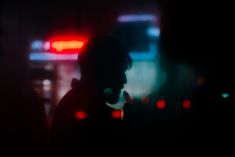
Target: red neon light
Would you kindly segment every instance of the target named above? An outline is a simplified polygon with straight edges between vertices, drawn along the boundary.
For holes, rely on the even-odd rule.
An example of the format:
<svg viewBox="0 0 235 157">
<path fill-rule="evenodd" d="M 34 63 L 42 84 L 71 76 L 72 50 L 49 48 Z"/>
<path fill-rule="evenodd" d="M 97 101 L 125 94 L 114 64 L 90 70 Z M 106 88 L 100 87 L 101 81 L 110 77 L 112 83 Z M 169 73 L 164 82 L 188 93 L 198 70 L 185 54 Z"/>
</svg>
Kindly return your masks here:
<svg viewBox="0 0 235 157">
<path fill-rule="evenodd" d="M 159 99 L 156 103 L 156 107 L 161 110 L 165 109 L 166 107 L 166 101 L 163 99 Z"/>
<path fill-rule="evenodd" d="M 87 118 L 87 116 L 86 112 L 82 111 L 78 111 L 76 112 L 75 113 L 75 117 L 79 120 L 83 120 Z"/>
<path fill-rule="evenodd" d="M 123 116 L 123 111 L 121 110 L 116 110 L 111 113 L 112 118 L 119 119 L 121 119 Z"/>
<path fill-rule="evenodd" d="M 150 98 L 148 97 L 142 97 L 141 100 L 143 104 L 148 104 L 150 102 Z"/>
<path fill-rule="evenodd" d="M 84 41 L 74 40 L 70 40 L 72 41 L 55 41 L 51 43 L 51 48 L 56 50 L 56 51 L 60 52 L 68 50 L 75 50 L 73 51 L 80 50 L 84 45 Z"/>
<path fill-rule="evenodd" d="M 49 51 L 53 53 L 57 53 L 64 54 L 72 53 L 78 54 L 82 52 L 82 50 L 86 44 L 89 38 L 88 35 L 87 35 L 80 33 L 79 34 L 75 32 L 71 31 L 66 33 L 61 34 L 59 33 L 52 35 L 51 39 L 50 37 L 49 39 L 50 43 L 50 47 Z"/>
<path fill-rule="evenodd" d="M 183 99 L 182 106 L 184 109 L 190 109 L 192 104 L 191 105 L 191 100 L 189 99 L 185 99 L 184 101 Z"/>
</svg>

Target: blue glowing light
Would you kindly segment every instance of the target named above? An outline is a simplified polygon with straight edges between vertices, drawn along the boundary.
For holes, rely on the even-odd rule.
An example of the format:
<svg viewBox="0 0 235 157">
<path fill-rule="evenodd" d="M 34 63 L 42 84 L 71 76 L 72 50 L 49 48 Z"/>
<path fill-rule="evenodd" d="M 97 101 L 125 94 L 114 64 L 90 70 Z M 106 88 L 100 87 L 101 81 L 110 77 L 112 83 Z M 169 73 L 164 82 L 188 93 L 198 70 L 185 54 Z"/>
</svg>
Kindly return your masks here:
<svg viewBox="0 0 235 157">
<path fill-rule="evenodd" d="M 49 50 L 50 48 L 50 42 L 48 41 L 44 42 L 39 40 L 36 40 L 32 42 L 31 46 L 31 50 L 38 50 L 36 51 L 43 50 Z"/>
<path fill-rule="evenodd" d="M 31 49 L 34 50 L 38 50 L 43 48 L 43 42 L 39 40 L 35 40 L 37 41 L 33 41 L 31 45 Z"/>
<path fill-rule="evenodd" d="M 147 35 L 151 37 L 159 37 L 160 35 L 160 29 L 156 27 L 149 27 L 147 30 Z"/>
<path fill-rule="evenodd" d="M 59 60 L 68 60 L 70 61 L 77 60 L 78 55 L 77 53 L 67 54 L 57 54 L 46 52 L 31 52 L 29 56 L 29 60 L 32 61 L 44 61 Z"/>
<path fill-rule="evenodd" d="M 133 22 L 146 21 L 150 21 L 154 22 L 158 19 L 157 18 L 155 15 L 151 14 L 132 14 L 130 15 L 122 15 L 118 17 L 118 21 L 121 22 Z"/>
<path fill-rule="evenodd" d="M 156 44 L 152 43 L 150 43 L 149 46 L 149 51 L 139 52 L 139 51 L 137 52 L 133 51 L 129 52 L 132 59 L 135 60 L 155 60 L 157 56 L 157 48 Z"/>
</svg>

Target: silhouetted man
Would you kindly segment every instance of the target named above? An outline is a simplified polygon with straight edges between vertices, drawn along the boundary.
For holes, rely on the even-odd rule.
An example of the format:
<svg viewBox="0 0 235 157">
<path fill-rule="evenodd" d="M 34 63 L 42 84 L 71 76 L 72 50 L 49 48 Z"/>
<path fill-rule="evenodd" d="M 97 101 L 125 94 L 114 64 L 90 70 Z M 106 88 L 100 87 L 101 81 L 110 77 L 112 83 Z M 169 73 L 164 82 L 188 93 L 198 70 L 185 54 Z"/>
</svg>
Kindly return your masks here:
<svg viewBox="0 0 235 157">
<path fill-rule="evenodd" d="M 118 102 L 121 91 L 127 81 L 125 72 L 131 65 L 131 60 L 127 52 L 117 40 L 109 36 L 97 36 L 89 41 L 84 51 L 78 56 L 78 62 L 80 66 L 81 76 L 81 80 L 73 79 L 71 84 L 72 88 L 61 100 L 58 105 L 55 112 L 52 124 L 51 135 L 52 145 L 57 153 L 72 152 L 81 151 L 88 146 L 88 148 L 96 147 L 105 144 L 104 146 L 114 145 L 122 141 L 121 137 L 122 135 L 120 128 L 121 128 L 121 118 L 120 120 L 121 113 L 110 107 L 106 103 L 114 104 Z"/>
</svg>

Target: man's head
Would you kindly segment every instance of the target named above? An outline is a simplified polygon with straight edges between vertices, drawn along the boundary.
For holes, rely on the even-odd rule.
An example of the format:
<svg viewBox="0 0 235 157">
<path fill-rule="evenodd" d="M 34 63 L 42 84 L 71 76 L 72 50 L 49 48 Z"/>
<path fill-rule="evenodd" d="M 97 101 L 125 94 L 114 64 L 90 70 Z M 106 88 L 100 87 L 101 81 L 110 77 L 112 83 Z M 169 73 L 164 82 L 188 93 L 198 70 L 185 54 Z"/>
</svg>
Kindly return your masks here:
<svg viewBox="0 0 235 157">
<path fill-rule="evenodd" d="M 110 91 L 109 96 L 105 99 L 110 103 L 116 103 L 119 98 L 120 92 L 124 85 L 127 81 L 125 73 L 126 70 L 131 67 L 131 59 L 127 51 L 121 44 L 118 40 L 112 37 L 108 36 L 96 36 L 89 41 L 86 47 L 83 52 L 79 55 L 78 60 L 81 70 L 81 79 L 92 81 L 103 91 Z"/>
</svg>

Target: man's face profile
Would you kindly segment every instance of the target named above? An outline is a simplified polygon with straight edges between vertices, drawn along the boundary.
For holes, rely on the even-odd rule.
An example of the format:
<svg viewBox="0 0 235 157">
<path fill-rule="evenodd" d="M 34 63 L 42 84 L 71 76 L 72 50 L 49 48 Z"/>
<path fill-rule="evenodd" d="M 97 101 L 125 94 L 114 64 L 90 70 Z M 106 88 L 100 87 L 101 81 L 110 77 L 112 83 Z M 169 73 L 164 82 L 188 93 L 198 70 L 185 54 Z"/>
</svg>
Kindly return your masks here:
<svg viewBox="0 0 235 157">
<path fill-rule="evenodd" d="M 127 81 L 125 72 L 131 65 L 131 60 L 127 50 L 123 46 L 120 42 L 112 37 L 108 36 L 97 36 L 89 41 L 86 47 L 84 52 L 79 56 L 79 63 L 81 67 L 82 75 L 82 79 L 84 78 L 91 81 L 95 82 L 97 87 L 101 89 L 104 93 L 105 99 L 108 103 L 113 104 L 118 102 L 121 91 L 124 87 L 124 85 Z"/>
</svg>

